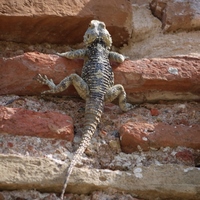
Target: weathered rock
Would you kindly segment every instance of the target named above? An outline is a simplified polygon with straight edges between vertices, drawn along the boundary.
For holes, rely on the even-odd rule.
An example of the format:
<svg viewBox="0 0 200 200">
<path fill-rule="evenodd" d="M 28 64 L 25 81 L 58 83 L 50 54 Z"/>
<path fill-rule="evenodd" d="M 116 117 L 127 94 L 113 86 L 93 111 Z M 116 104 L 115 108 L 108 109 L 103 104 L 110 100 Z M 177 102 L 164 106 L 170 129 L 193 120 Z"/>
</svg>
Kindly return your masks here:
<svg viewBox="0 0 200 200">
<path fill-rule="evenodd" d="M 160 31 L 162 25 L 159 19 L 158 19 L 152 15 L 151 10 L 147 9 L 146 6 L 138 6 L 137 4 L 133 4 L 135 5 L 132 5 L 133 14 L 132 21 L 132 36 L 131 40 L 132 42 L 136 42 L 144 40 Z"/>
<path fill-rule="evenodd" d="M 11 58 L 0 58 L 0 73 L 1 83 L 0 94 L 11 94 L 26 95 L 30 95 L 39 94 L 47 88 L 41 84 L 36 81 L 35 79 L 38 73 L 42 74 L 46 74 L 48 77 L 52 77 L 55 83 L 59 83 L 62 79 L 72 73 L 76 73 L 80 74 L 83 62 L 79 60 L 74 60 L 74 61 L 63 58 L 59 58 L 58 56 L 52 55 L 47 55 L 39 53 L 27 53 L 22 55 Z M 76 94 L 74 89 L 72 92 L 69 87 L 70 96 Z"/>
<path fill-rule="evenodd" d="M 41 200 L 60 200 L 58 194 L 52 193 L 47 193 L 41 192 L 34 190 L 16 190 L 14 191 L 1 191 L 0 194 L 0 200 L 16 199 L 19 200 L 25 200 L 29 199 L 30 200 L 34 199 Z M 143 199 L 139 199 L 132 196 L 132 195 L 119 192 L 118 192 L 114 190 L 110 190 L 106 191 L 95 191 L 88 195 L 89 194 L 73 194 L 71 193 L 65 194 L 64 199 L 66 200 L 70 200 L 76 199 L 83 200 L 87 199 L 96 200 L 113 199 L 128 200 L 145 200 Z"/>
<path fill-rule="evenodd" d="M 142 123 L 130 123 L 130 122 L 121 126 L 119 131 L 120 135 L 120 141 L 121 147 L 123 152 L 127 153 L 131 153 L 134 151 L 138 151 L 140 147 L 143 150 L 149 150 L 150 148 L 148 140 L 148 134 L 152 133 L 154 131 L 154 127 L 152 124 Z"/>
<path fill-rule="evenodd" d="M 196 163 L 194 163 L 195 161 L 195 159 L 191 151 L 189 150 L 184 150 L 177 152 L 175 155 L 178 161 L 179 161 L 185 164 L 185 165 L 192 166 Z"/>
<path fill-rule="evenodd" d="M 115 83 L 119 83 L 124 86 L 130 102 L 156 101 L 164 99 L 165 100 L 200 100 L 200 87 L 199 83 L 200 75 L 200 58 L 190 57 L 176 57 L 174 58 L 163 58 L 145 59 L 134 61 L 129 60 L 119 65 L 113 64 L 113 67 L 115 75 Z M 72 73 L 76 73 L 80 75 L 83 62 L 80 60 L 70 60 L 53 55 L 49 55 L 38 53 L 26 53 L 22 55 L 10 58 L 0 58 L 0 77 L 1 81 L 0 90 L 0 95 L 10 94 L 23 95 L 37 95 L 48 88 L 47 86 L 43 86 L 34 79 L 38 73 L 45 74 L 57 84 L 65 77 Z M 72 86 L 66 91 L 61 94 L 66 94 L 71 96 L 78 95 Z"/>
<path fill-rule="evenodd" d="M 198 100 L 200 93 L 200 88 L 198 85 L 200 73 L 199 74 L 200 64 L 200 58 L 180 57 L 174 58 L 162 58 L 144 59 L 136 61 L 129 61 L 125 62 L 118 67 L 115 71 L 115 82 L 124 85 L 126 91 L 131 102 L 138 102 L 163 100 Z"/>
<path fill-rule="evenodd" d="M 187 30 L 199 30 L 200 28 L 200 1 L 198 0 L 179 1 L 175 0 L 153 0 L 150 4 L 153 14 L 161 20 L 164 31 L 170 32 L 168 31 Z"/>
<path fill-rule="evenodd" d="M 200 126 L 199 124 L 195 124 L 191 126 L 179 125 L 173 126 L 175 125 L 170 125 L 163 123 L 150 124 L 146 123 L 137 123 L 129 122 L 121 126 L 120 131 L 120 139 L 122 151 L 126 153 L 131 153 L 134 151 L 138 151 L 140 148 L 145 151 L 149 150 L 151 148 L 159 149 L 161 147 L 168 147 L 168 146 L 173 148 L 178 146 L 182 146 L 195 149 L 200 149 L 200 139 L 199 135 L 200 131 Z"/>
<path fill-rule="evenodd" d="M 177 199 L 186 200 L 196 200 L 200 198 L 200 184 L 199 186 L 200 174 L 198 168 L 178 166 L 179 165 L 165 165 L 159 166 L 153 165 L 148 167 L 139 167 L 133 168 L 133 172 L 125 172 L 106 170 L 79 168 L 75 168 L 70 178 L 68 187 L 67 188 L 67 192 L 71 192 L 80 194 L 87 193 L 97 190 L 117 189 L 119 191 L 123 191 L 135 195 L 140 198 L 151 199 L 151 200 L 158 199 L 166 199 L 164 198 L 179 200 Z M 64 179 L 64 175 L 68 164 L 61 165 L 45 158 L 34 158 L 10 155 L 0 155 L 0 189 L 3 190 L 26 189 L 35 189 L 41 191 L 59 192 L 61 191 Z"/>
<path fill-rule="evenodd" d="M 0 106 L 0 131 L 1 133 L 17 135 L 21 135 L 41 137 L 51 138 L 64 139 L 65 139 L 72 142 L 74 134 L 73 131 L 73 123 L 72 118 L 66 115 L 55 112 L 50 111 L 44 112 L 36 112 L 19 108 L 12 108 Z"/>
<path fill-rule="evenodd" d="M 159 111 L 156 109 L 152 108 L 150 111 L 152 116 L 158 116 L 159 115 Z"/>
<path fill-rule="evenodd" d="M 74 1 L 68 0 L 60 2 L 55 0 L 51 1 L 46 0 L 42 1 L 37 0 L 33 2 L 2 0 L 0 7 L 0 40 L 28 43 L 42 43 L 46 42 L 50 43 L 73 44 L 83 42 L 83 36 L 88 26 L 89 22 L 93 19 L 98 19 L 104 21 L 106 24 L 108 29 L 113 37 L 114 45 L 119 46 L 127 42 L 130 36 L 130 22 L 132 13 L 131 12 L 131 5 L 129 1 L 114 0 L 105 2 L 104 0 L 97 1 L 83 0 L 76 0 Z M 112 9 L 112 15 L 109 14 Z"/>
<path fill-rule="evenodd" d="M 200 47 L 199 37 L 200 33 L 200 31 L 182 32 L 181 31 L 175 34 L 174 32 L 165 34 L 161 33 L 161 28 L 157 33 L 153 31 L 151 31 L 145 32 L 146 27 L 139 38 L 133 36 L 130 41 L 129 45 L 125 45 L 121 50 L 121 51 L 124 55 L 129 56 L 132 60 L 136 60 L 146 58 L 164 58 L 168 57 L 184 55 L 188 55 L 200 57 L 199 51 Z M 140 38 L 140 39 L 144 38 L 144 39 L 140 41 L 135 41 Z"/>
</svg>

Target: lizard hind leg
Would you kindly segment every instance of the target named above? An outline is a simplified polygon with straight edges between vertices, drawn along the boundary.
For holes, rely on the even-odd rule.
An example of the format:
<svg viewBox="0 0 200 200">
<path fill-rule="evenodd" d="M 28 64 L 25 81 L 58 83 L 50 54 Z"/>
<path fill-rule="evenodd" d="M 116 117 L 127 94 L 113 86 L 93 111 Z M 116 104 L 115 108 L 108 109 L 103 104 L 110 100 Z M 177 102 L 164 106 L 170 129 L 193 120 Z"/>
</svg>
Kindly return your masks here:
<svg viewBox="0 0 200 200">
<path fill-rule="evenodd" d="M 126 102 L 126 93 L 123 86 L 120 84 L 116 84 L 118 85 L 115 85 L 110 88 L 109 89 L 105 95 L 105 101 L 107 102 L 111 102 L 118 97 L 119 97 L 119 105 L 122 111 L 126 111 L 125 112 L 134 108 L 135 107 L 131 104 Z"/>
<path fill-rule="evenodd" d="M 45 85 L 49 86 L 50 90 L 49 90 L 42 92 L 42 94 L 51 93 L 57 93 L 61 92 L 65 90 L 72 84 L 75 88 L 80 96 L 84 99 L 86 99 L 86 98 L 89 93 L 89 89 L 87 84 L 80 76 L 76 74 L 72 74 L 65 78 L 57 85 L 55 85 L 52 79 L 47 79 L 49 78 L 45 75 L 38 74 L 37 79 L 37 81 Z"/>
</svg>

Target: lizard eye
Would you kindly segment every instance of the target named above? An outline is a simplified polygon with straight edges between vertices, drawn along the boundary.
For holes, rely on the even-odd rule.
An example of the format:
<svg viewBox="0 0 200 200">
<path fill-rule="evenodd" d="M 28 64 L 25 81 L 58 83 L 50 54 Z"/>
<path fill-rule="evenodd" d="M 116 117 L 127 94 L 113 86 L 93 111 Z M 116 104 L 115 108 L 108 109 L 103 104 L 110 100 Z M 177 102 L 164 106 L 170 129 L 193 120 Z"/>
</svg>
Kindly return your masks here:
<svg viewBox="0 0 200 200">
<path fill-rule="evenodd" d="M 105 24 L 104 23 L 100 23 L 99 25 L 101 28 L 105 28 Z"/>
<path fill-rule="evenodd" d="M 94 26 L 94 23 L 90 22 L 88 28 L 94 28 L 95 24 Z"/>
</svg>

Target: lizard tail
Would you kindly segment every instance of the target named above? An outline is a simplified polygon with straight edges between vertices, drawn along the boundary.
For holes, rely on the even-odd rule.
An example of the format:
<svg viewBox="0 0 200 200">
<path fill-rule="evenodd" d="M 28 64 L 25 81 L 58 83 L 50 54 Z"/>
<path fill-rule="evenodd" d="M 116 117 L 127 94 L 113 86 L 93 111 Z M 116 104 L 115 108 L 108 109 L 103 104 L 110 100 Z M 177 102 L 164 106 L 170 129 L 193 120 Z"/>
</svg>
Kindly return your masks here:
<svg viewBox="0 0 200 200">
<path fill-rule="evenodd" d="M 67 187 L 68 182 L 73 169 L 79 160 L 80 160 L 83 153 L 90 143 L 92 137 L 95 132 L 97 126 L 100 120 L 103 109 L 103 101 L 99 101 L 95 99 L 96 100 L 89 100 L 87 103 L 86 101 L 85 116 L 84 133 L 83 138 L 81 142 L 79 147 L 75 153 L 75 154 L 69 166 L 66 174 L 66 178 L 64 184 L 61 196 L 61 200 L 63 200 L 64 194 Z"/>
</svg>

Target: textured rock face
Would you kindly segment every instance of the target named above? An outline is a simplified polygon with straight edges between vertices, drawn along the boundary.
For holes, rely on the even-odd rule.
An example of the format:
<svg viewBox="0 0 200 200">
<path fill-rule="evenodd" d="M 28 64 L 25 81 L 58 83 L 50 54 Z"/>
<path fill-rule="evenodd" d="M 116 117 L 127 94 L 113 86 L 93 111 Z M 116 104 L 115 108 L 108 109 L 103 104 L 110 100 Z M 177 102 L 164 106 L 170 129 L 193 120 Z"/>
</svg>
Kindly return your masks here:
<svg viewBox="0 0 200 200">
<path fill-rule="evenodd" d="M 23 95 L 27 94 L 29 95 L 34 94 L 38 94 L 48 88 L 38 83 L 35 78 L 38 73 L 45 74 L 51 78 L 54 73 L 55 77 L 55 83 L 59 83 L 64 77 L 72 73 L 76 73 L 80 74 L 82 62 L 78 61 L 73 62 L 73 61 L 62 58 L 58 58 L 58 56 L 41 54 L 39 53 L 28 53 L 21 56 L 6 59 L 0 58 L 1 66 L 0 72 L 2 80 L 1 94 L 14 94 L 18 93 L 19 95 Z M 8 73 L 4 70 L 8 69 L 8 67 L 10 72 Z M 13 77 L 17 77 L 14 81 Z M 37 88 L 38 91 L 34 90 Z"/>
<path fill-rule="evenodd" d="M 128 192 L 129 194 L 138 195 L 142 198 L 151 199 L 166 199 L 166 198 L 174 200 L 180 199 L 185 200 L 197 200 L 200 198 L 199 194 L 200 190 L 199 184 L 200 174 L 198 169 L 174 165 L 154 166 L 155 165 L 148 167 L 137 167 L 133 168 L 133 172 L 125 172 L 106 170 L 75 168 L 70 179 L 68 190 L 81 194 L 90 193 L 98 189 L 105 190 L 108 188 L 116 189 L 120 191 Z M 64 173 L 67 166 L 66 164 L 61 167 L 59 164 L 44 158 L 33 158 L 8 155 L 9 156 L 0 155 L 1 162 L 0 163 L 0 189 L 35 189 L 41 191 L 60 192 L 64 178 Z"/>
<path fill-rule="evenodd" d="M 113 66 L 115 75 L 115 82 L 124 85 L 126 91 L 129 99 L 132 102 L 156 101 L 161 100 L 200 100 L 200 88 L 199 84 L 200 74 L 200 58 L 184 57 L 174 57 L 176 58 L 150 59 L 146 59 L 135 61 L 127 61 L 119 65 L 114 64 Z M 80 74 L 83 63 L 82 61 L 78 60 L 73 61 L 53 55 L 47 55 L 39 53 L 27 53 L 23 55 L 6 59 L 0 58 L 0 77 L 1 81 L 0 90 L 1 95 L 7 94 L 28 95 L 33 95 L 38 94 L 48 88 L 43 86 L 34 79 L 38 73 L 45 74 L 54 80 L 56 84 L 57 84 L 65 77 L 72 73 L 76 73 Z M 67 91 L 62 93 L 72 96 L 76 94 L 75 90 L 71 87 Z"/>
<path fill-rule="evenodd" d="M 54 112 L 46 111 L 48 112 L 43 113 L 39 112 L 35 112 L 28 110 L 17 108 L 11 108 L 0 106 L 0 132 L 5 134 L 22 135 L 41 137 L 52 138 L 58 138 L 65 139 L 69 141 L 73 141 L 73 123 L 72 118 L 66 115 Z"/>
<path fill-rule="evenodd" d="M 152 10 L 154 15 L 159 18 L 162 22 L 162 26 L 164 30 L 164 31 L 168 32 L 170 31 L 185 30 L 189 30 L 200 29 L 200 4 L 199 0 L 179 1 L 173 0 L 167 1 L 169 0 L 153 0 L 150 4 Z"/>
<path fill-rule="evenodd" d="M 200 6 L 198 0 L 127 0 L 94 1 L 88 0 L 66 0 L 62 1 L 48 0 L 2 0 L 0 6 L 0 133 L 0 172 L 0 191 L 8 190 L 0 193 L 0 199 L 22 199 L 55 200 L 59 199 L 58 195 L 50 193 L 45 195 L 38 192 L 60 192 L 63 184 L 65 172 L 75 150 L 80 144 L 84 122 L 84 101 L 79 99 L 62 97 L 61 96 L 77 96 L 76 92 L 72 86 L 66 91 L 58 95 L 39 97 L 40 93 L 48 88 L 38 83 L 34 78 L 38 73 L 45 74 L 57 84 L 65 77 L 72 73 L 80 74 L 83 63 L 81 60 L 68 60 L 52 54 L 66 51 L 83 47 L 82 41 L 83 35 L 91 19 L 98 19 L 105 22 L 116 47 L 125 45 L 118 51 L 131 58 L 122 64 L 112 63 L 115 75 L 115 83 L 123 84 L 128 95 L 129 101 L 143 103 L 131 111 L 124 113 L 113 103 L 105 104 L 105 109 L 101 121 L 89 147 L 70 178 L 66 199 L 94 200 L 105 199 L 136 200 L 135 196 L 147 200 L 168 199 L 195 200 L 200 199 L 199 175 L 200 159 L 200 124 L 200 104 L 192 100 L 200 100 L 200 51 L 199 10 Z M 16 189 L 22 191 L 7 191 Z M 36 189 L 39 191 L 32 191 L 28 189 Z M 73 136 L 74 126 L 76 135 Z M 115 193 L 110 192 L 106 193 L 109 189 Z M 120 130 L 120 138 L 117 136 Z M 178 100 L 171 102 L 167 100 Z"/>
<path fill-rule="evenodd" d="M 136 61 L 130 61 L 125 62 L 116 69 L 115 72 L 116 83 L 120 83 L 125 86 L 125 88 L 129 97 L 130 101 L 134 102 L 155 101 L 164 99 L 167 100 L 171 100 L 180 99 L 184 100 L 188 99 L 195 100 L 199 99 L 199 95 L 200 89 L 198 85 L 199 79 L 199 75 L 200 59 L 192 58 L 191 59 L 186 57 L 179 58 L 178 58 L 148 59 L 144 59 Z"/>
<path fill-rule="evenodd" d="M 102 0 L 98 1 L 82 0 L 81 1 L 77 0 L 74 1 L 68 0 L 60 2 L 46 0 L 42 2 L 38 0 L 32 1 L 18 1 L 2 0 L 0 7 L 0 40 L 9 41 L 28 43 L 42 43 L 46 42 L 51 43 L 74 44 L 82 42 L 84 33 L 88 26 L 88 23 L 93 19 L 97 18 L 105 22 L 113 38 L 114 43 L 116 46 L 120 46 L 128 41 L 130 34 L 130 27 L 128 23 L 131 17 L 131 5 L 129 1 L 123 1 L 119 0 L 107 1 Z M 112 9 L 112 15 L 109 14 Z"/>
<path fill-rule="evenodd" d="M 133 11 L 132 24 L 132 37 L 131 39 L 134 43 L 137 42 L 147 39 L 150 35 L 153 35 L 160 30 L 161 26 L 161 24 L 160 20 L 156 18 L 152 15 L 151 10 L 145 8 L 147 7 L 143 6 L 138 6 L 137 4 L 133 4 L 132 7 Z"/>
<path fill-rule="evenodd" d="M 153 124 L 141 123 L 137 123 L 128 122 L 128 123 L 123 125 L 120 129 L 120 137 L 122 150 L 127 153 L 132 153 L 133 151 L 137 151 L 141 149 L 145 151 L 147 151 L 151 149 L 151 148 L 158 149 L 161 147 L 171 147 L 173 148 L 178 146 L 182 146 L 195 149 L 200 149 L 200 139 L 199 135 L 200 131 L 200 125 L 196 124 L 192 126 L 180 125 L 172 125 L 161 123 Z"/>
<path fill-rule="evenodd" d="M 168 1 L 164 0 L 160 1 L 144 0 L 132 0 L 132 8 L 133 12 L 132 23 L 132 35 L 127 46 L 124 46 L 121 52 L 126 55 L 135 60 L 145 58 L 150 58 L 169 57 L 177 55 L 192 55 L 199 53 L 200 46 L 199 37 L 200 33 L 199 28 L 199 8 L 200 8 L 198 0 L 184 1 L 174 1 L 172 0 Z"/>
</svg>

